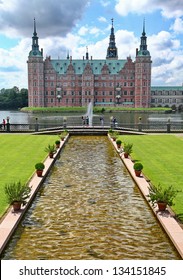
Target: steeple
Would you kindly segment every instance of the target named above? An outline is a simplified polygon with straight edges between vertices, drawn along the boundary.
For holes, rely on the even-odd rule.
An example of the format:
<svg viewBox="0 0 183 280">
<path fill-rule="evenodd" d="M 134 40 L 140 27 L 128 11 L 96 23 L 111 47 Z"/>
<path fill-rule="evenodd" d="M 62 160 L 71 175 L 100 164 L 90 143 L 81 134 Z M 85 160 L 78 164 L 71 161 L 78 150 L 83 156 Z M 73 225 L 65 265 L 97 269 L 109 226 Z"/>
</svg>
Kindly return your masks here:
<svg viewBox="0 0 183 280">
<path fill-rule="evenodd" d="M 141 39 L 140 49 L 138 53 L 138 56 L 150 56 L 150 54 L 148 50 L 147 49 L 147 39 L 145 29 L 145 18 L 143 24 L 143 29 Z"/>
<path fill-rule="evenodd" d="M 115 40 L 114 30 L 113 23 L 114 19 L 112 17 L 111 22 L 112 20 L 111 32 L 109 42 L 109 46 L 108 46 L 106 59 L 118 59 L 117 50 Z"/>
<path fill-rule="evenodd" d="M 86 60 L 90 59 L 89 58 L 88 47 L 86 47 Z"/>
<path fill-rule="evenodd" d="M 30 55 L 35 56 L 39 56 L 41 55 L 42 57 L 42 52 L 40 51 L 39 50 L 38 38 L 36 28 L 36 21 L 34 17 L 34 30 L 32 38 L 32 49 L 30 53 Z"/>
<path fill-rule="evenodd" d="M 34 17 L 34 31 L 33 36 L 37 37 L 35 36 L 37 36 L 36 27 L 36 22 Z"/>
</svg>

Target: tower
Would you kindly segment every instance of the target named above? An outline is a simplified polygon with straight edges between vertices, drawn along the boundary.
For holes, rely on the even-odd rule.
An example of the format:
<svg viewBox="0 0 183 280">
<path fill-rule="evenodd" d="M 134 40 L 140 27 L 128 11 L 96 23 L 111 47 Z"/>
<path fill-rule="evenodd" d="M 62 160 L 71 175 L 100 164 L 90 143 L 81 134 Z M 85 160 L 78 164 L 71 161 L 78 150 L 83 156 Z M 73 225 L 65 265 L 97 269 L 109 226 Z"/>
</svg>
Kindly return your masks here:
<svg viewBox="0 0 183 280">
<path fill-rule="evenodd" d="M 39 49 L 38 38 L 36 30 L 36 22 L 34 18 L 34 30 L 32 38 L 32 48 L 30 52 L 29 53 L 27 64 L 28 64 L 28 93 L 29 99 L 28 104 L 29 102 L 29 107 L 44 107 L 44 76 L 43 78 L 44 72 L 43 53 L 42 49 L 41 52 Z"/>
<path fill-rule="evenodd" d="M 145 21 L 144 19 L 143 26 L 143 30 L 141 38 L 140 50 L 136 50 L 135 71 L 135 107 L 148 107 L 150 106 L 151 96 L 151 62 L 152 64 L 150 53 L 147 49 L 147 39 L 145 29 Z"/>
<path fill-rule="evenodd" d="M 106 59 L 118 59 L 117 49 L 115 41 L 114 29 L 113 24 L 113 19 L 111 19 L 112 23 L 111 32 L 109 42 L 109 46 L 108 46 Z"/>
</svg>

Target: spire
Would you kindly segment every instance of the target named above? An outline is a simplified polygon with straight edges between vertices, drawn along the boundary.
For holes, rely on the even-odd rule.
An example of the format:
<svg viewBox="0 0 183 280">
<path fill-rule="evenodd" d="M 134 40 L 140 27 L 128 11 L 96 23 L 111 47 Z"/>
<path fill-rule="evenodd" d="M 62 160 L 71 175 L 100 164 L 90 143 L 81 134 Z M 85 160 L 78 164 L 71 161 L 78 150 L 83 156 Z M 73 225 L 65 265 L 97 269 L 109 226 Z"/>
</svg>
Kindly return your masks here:
<svg viewBox="0 0 183 280">
<path fill-rule="evenodd" d="M 141 39 L 140 49 L 137 55 L 140 56 L 138 55 L 143 56 L 148 56 L 146 55 L 150 56 L 150 54 L 148 50 L 147 49 L 147 39 L 145 29 L 145 20 L 144 18 L 143 25 L 143 29 Z"/>
<path fill-rule="evenodd" d="M 111 32 L 109 40 L 109 46 L 107 50 L 107 54 L 106 58 L 109 59 L 116 59 L 118 58 L 117 54 L 117 50 L 115 40 L 114 29 L 113 25 L 114 19 L 112 18 L 111 20 L 112 24 L 111 28 Z"/>
<path fill-rule="evenodd" d="M 145 36 L 146 35 L 145 30 L 145 19 L 144 17 L 143 26 L 143 30 L 142 35 Z"/>
<path fill-rule="evenodd" d="M 32 39 L 32 49 L 30 53 L 30 54 L 34 56 L 39 56 L 37 55 L 41 56 L 43 55 L 41 51 L 39 49 L 38 38 L 36 30 L 36 21 L 34 17 L 34 27 Z"/>
<path fill-rule="evenodd" d="M 34 17 L 34 31 L 33 36 L 37 36 L 36 27 L 36 21 Z"/>
<path fill-rule="evenodd" d="M 86 60 L 90 59 L 89 58 L 88 47 L 86 47 Z"/>
</svg>

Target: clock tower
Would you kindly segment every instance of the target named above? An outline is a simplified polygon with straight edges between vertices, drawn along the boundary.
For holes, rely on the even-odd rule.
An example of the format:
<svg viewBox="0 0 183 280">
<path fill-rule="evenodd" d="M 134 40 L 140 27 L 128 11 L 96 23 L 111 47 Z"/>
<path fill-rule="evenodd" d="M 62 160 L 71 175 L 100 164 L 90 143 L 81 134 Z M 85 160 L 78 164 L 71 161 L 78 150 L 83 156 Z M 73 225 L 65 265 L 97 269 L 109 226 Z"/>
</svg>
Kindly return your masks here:
<svg viewBox="0 0 183 280">
<path fill-rule="evenodd" d="M 114 30 L 113 23 L 113 19 L 111 19 L 112 23 L 111 32 L 109 42 L 109 46 L 108 46 L 106 59 L 118 59 L 117 49 L 116 46 L 115 39 Z"/>
</svg>

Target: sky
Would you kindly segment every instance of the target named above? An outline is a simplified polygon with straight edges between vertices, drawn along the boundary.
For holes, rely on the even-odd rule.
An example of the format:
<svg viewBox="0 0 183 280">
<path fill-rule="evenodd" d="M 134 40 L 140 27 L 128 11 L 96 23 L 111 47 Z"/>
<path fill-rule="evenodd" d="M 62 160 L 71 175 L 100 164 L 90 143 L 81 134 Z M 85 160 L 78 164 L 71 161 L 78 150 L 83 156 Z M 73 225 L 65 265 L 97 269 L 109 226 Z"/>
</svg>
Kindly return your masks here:
<svg viewBox="0 0 183 280">
<path fill-rule="evenodd" d="M 114 27 L 116 43 L 118 50 L 118 59 L 126 59 L 129 55 L 134 62 L 136 50 L 140 45 L 140 38 L 142 34 L 144 20 L 147 39 L 148 50 L 150 51 L 152 62 L 152 86 L 182 86 L 183 80 L 183 0 L 107 0 L 11 0 L 0 0 L 0 89 L 5 88 L 11 88 L 15 86 L 22 88 L 28 88 L 27 75 L 27 62 L 32 43 L 34 17 L 36 20 L 36 26 L 39 39 L 39 47 L 43 49 L 44 60 L 48 56 L 54 59 L 61 58 L 66 58 L 68 52 L 75 59 L 81 59 L 86 52 L 86 46 L 90 55 L 95 59 L 105 59 L 109 42 L 109 38 L 111 29 L 111 19 L 114 18 Z"/>
</svg>

